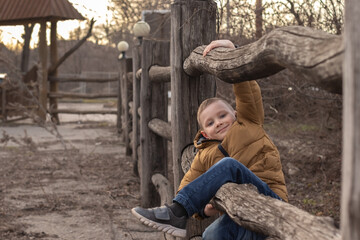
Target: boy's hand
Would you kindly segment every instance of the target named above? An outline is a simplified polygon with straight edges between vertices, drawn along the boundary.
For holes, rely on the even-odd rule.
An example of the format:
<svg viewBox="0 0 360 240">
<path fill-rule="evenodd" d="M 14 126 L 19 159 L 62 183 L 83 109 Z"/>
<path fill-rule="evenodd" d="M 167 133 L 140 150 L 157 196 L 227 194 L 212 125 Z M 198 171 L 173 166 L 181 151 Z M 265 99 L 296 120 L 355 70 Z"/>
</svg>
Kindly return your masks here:
<svg viewBox="0 0 360 240">
<path fill-rule="evenodd" d="M 205 48 L 203 52 L 203 56 L 206 56 L 208 52 L 215 48 L 220 47 L 222 47 L 234 49 L 235 47 L 233 43 L 229 40 L 224 39 L 222 40 L 217 40 L 213 41 Z"/>
<path fill-rule="evenodd" d="M 216 215 L 220 213 L 221 212 L 217 210 L 212 204 L 208 203 L 205 207 L 204 212 L 206 216 L 210 217 Z"/>
</svg>

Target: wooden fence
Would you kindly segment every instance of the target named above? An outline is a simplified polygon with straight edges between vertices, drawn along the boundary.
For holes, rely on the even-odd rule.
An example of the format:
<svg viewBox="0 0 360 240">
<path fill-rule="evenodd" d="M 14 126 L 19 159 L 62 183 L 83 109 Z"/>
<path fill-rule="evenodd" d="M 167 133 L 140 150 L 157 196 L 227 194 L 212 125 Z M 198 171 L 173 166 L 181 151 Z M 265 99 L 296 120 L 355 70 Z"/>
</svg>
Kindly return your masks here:
<svg viewBox="0 0 360 240">
<path fill-rule="evenodd" d="M 24 77 L 23 86 L 12 86 L 4 82 L 0 85 L 1 91 L 1 112 L 2 120 L 7 121 L 8 116 L 20 116 L 14 120 L 24 119 L 31 114 L 24 114 L 24 112 L 33 110 L 39 108 L 39 105 L 37 101 L 38 96 L 39 96 L 36 82 L 37 68 L 34 68 L 34 74 L 30 81 L 26 80 L 30 78 L 26 75 Z M 95 99 L 114 98 L 121 102 L 121 100 L 117 98 L 123 94 L 117 94 L 123 90 L 119 90 L 114 93 L 94 93 L 90 94 L 53 91 L 48 92 L 49 103 L 56 103 L 56 105 L 50 105 L 46 111 L 52 115 L 56 115 L 61 113 L 70 114 L 114 114 L 118 115 L 118 110 L 113 110 L 109 109 L 99 110 L 69 109 L 58 109 L 57 100 L 66 98 L 69 99 Z M 49 76 L 48 79 L 51 84 L 56 83 L 56 84 L 69 82 L 76 83 L 86 82 L 93 83 L 104 83 L 117 82 L 120 89 L 121 82 L 123 82 L 121 78 L 117 77 L 107 78 L 92 78 L 70 77 L 53 77 Z M 118 129 L 122 129 L 121 124 L 119 117 L 118 122 Z M 32 69 L 29 73 L 33 73 Z M 117 107 L 121 109 L 121 105 Z"/>
<path fill-rule="evenodd" d="M 197 130 L 196 117 L 196 109 L 202 100 L 215 94 L 214 77 L 206 74 L 216 75 L 226 82 L 234 83 L 234 79 L 244 76 L 254 79 L 270 75 L 285 68 L 295 72 L 299 72 L 306 77 L 310 82 L 313 77 L 319 86 L 325 81 L 335 81 L 335 89 L 339 86 L 336 78 L 341 75 L 342 53 L 342 43 L 331 36 L 315 31 L 304 30 L 307 34 L 297 34 L 293 31 L 295 37 L 304 38 L 298 43 L 307 45 L 298 49 L 284 48 L 275 44 L 274 39 L 293 32 L 289 29 L 284 29 L 284 33 L 277 36 L 277 32 L 271 33 L 254 43 L 236 50 L 237 54 L 232 53 L 237 60 L 214 67 L 214 60 L 205 60 L 201 55 L 203 47 L 195 48 L 208 43 L 215 38 L 215 19 L 216 5 L 211 1 L 174 1 L 171 7 L 171 65 L 159 67 L 154 64 L 163 59 L 157 59 L 159 52 L 153 50 L 164 43 L 159 43 L 145 39 L 142 45 L 135 46 L 133 50 L 133 98 L 132 107 L 133 121 L 132 141 L 133 159 L 140 162 L 141 196 L 141 203 L 145 208 L 159 205 L 160 197 L 153 191 L 154 187 L 150 183 L 151 176 L 155 186 L 162 195 L 162 202 L 170 201 L 183 175 L 180 164 L 182 158 L 181 151 L 184 146 L 192 141 Z M 276 210 L 260 216 L 261 209 L 268 207 L 270 199 L 262 197 L 257 193 L 245 186 L 230 184 L 222 187 L 216 195 L 215 200 L 216 206 L 226 212 L 239 224 L 260 231 L 274 239 L 341 239 L 340 231 L 332 223 L 328 218 L 316 217 L 284 202 L 278 201 L 270 203 Z M 162 85 L 168 78 L 170 72 L 171 78 L 171 123 L 166 121 L 165 114 L 167 104 L 163 97 L 165 91 Z M 166 141 L 172 141 L 171 153 L 173 157 L 172 166 L 173 181 L 166 178 L 168 162 L 164 161 L 167 157 L 165 150 Z M 309 63 L 304 59 L 313 54 L 317 55 L 312 60 L 320 62 L 313 68 L 302 68 L 302 63 Z M 356 223 L 346 226 L 347 236 L 355 236 L 360 224 Z M 316 53 L 309 52 L 305 54 L 303 50 L 318 49 L 314 46 L 321 46 L 328 51 Z M 227 52 L 219 51 L 218 59 L 226 59 Z M 241 208 L 242 204 L 249 205 L 255 205 L 246 212 L 246 208 Z M 229 71 L 219 71 L 224 64 L 229 66 Z M 312 38 L 312 34 L 320 34 L 321 38 Z M 329 41 L 330 45 L 319 43 L 319 41 Z M 329 61 L 321 61 L 322 57 L 328 57 Z M 200 233 L 199 228 L 204 227 L 194 224 Z M 206 14 L 201 14 L 202 9 L 206 9 Z M 256 60 L 267 64 L 256 64 Z M 169 190 L 169 185 L 173 185 L 173 191 Z M 331 74 L 332 78 L 328 79 L 326 74 Z M 357 239 L 357 237 L 349 237 L 345 239 Z M 243 58 L 244 55 L 253 57 Z M 211 79 L 204 82 L 204 78 Z M 309 42 L 305 41 L 308 36 Z"/>
</svg>

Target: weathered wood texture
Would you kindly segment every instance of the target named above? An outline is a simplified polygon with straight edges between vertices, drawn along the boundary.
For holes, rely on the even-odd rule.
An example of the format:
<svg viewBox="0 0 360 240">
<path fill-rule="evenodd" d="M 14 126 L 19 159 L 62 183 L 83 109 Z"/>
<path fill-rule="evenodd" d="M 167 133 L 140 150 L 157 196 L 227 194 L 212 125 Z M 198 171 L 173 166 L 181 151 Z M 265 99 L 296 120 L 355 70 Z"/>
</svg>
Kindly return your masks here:
<svg viewBox="0 0 360 240">
<path fill-rule="evenodd" d="M 345 32 L 344 36 L 345 54 L 343 66 L 344 91 L 343 98 L 343 141 L 342 186 L 341 213 L 341 222 L 342 236 L 344 240 L 351 240 L 360 239 L 360 152 L 360 64 L 360 27 L 359 23 L 360 19 L 360 2 L 357 0 L 349 0 L 345 2 Z"/>
<path fill-rule="evenodd" d="M 149 71 L 149 78 L 151 82 L 170 82 L 171 78 L 171 67 L 169 66 L 151 66 L 150 70 Z M 139 78 L 141 79 L 142 70 L 140 69 L 136 74 L 137 78 Z"/>
<path fill-rule="evenodd" d="M 160 204 L 162 207 L 166 202 L 166 204 L 170 204 L 172 203 L 173 195 L 172 185 L 167 178 L 162 175 L 157 173 L 152 176 L 151 180 L 159 194 L 161 199 Z"/>
<path fill-rule="evenodd" d="M 281 28 L 274 30 L 255 42 L 236 49 L 232 49 L 218 48 L 213 50 L 205 57 L 201 56 L 205 46 L 200 46 L 194 50 L 184 63 L 184 70 L 190 75 L 198 75 L 201 73 L 209 73 L 214 75 L 226 82 L 232 83 L 263 78 L 274 74 L 286 68 L 304 77 L 309 83 L 313 84 L 333 93 L 342 93 L 342 65 L 344 50 L 341 36 L 333 35 L 317 30 L 305 27 L 295 26 Z"/>
<path fill-rule="evenodd" d="M 215 96 L 215 80 L 213 76 L 205 75 L 198 77 L 189 77 L 183 70 L 183 63 L 185 59 L 191 52 L 197 46 L 209 43 L 216 38 L 216 4 L 212 1 L 181 1 L 177 0 L 171 6 L 171 40 L 172 44 L 171 53 L 172 58 L 171 73 L 171 108 L 172 135 L 174 184 L 175 192 L 183 176 L 180 159 L 182 148 L 192 141 L 198 129 L 196 118 L 197 108 L 204 99 Z"/>
<path fill-rule="evenodd" d="M 48 83 L 47 79 L 48 75 L 47 68 L 47 55 L 48 55 L 47 51 L 46 30 L 46 21 L 42 21 L 40 26 L 39 39 L 39 55 L 40 59 L 41 77 L 38 82 L 39 86 L 39 106 L 38 115 L 41 120 L 45 121 L 46 119 L 47 102 L 48 88 Z"/>
<path fill-rule="evenodd" d="M 170 41 L 153 41 L 144 39 L 142 44 L 143 50 L 141 68 L 142 68 L 140 94 L 140 105 L 141 109 L 140 130 L 141 164 L 142 173 L 141 171 L 140 176 L 141 206 L 148 207 L 158 206 L 160 203 L 160 198 L 154 186 L 151 182 L 151 176 L 155 173 L 159 173 L 166 177 L 168 176 L 167 161 L 167 140 L 159 136 L 151 131 L 148 126 L 149 121 L 156 118 L 166 121 L 168 112 L 167 90 L 164 83 L 150 82 L 149 75 L 149 70 L 151 66 L 156 65 L 168 66 L 170 63 L 170 58 L 169 53 L 170 45 Z"/>
<path fill-rule="evenodd" d="M 340 231 L 335 227 L 331 218 L 314 216 L 287 203 L 259 194 L 254 186 L 250 185 L 231 183 L 227 183 L 220 188 L 216 194 L 214 200 L 216 207 L 226 212 L 238 224 L 254 231 L 259 232 L 265 235 L 285 240 L 301 240 L 306 239 L 329 240 L 341 239 Z"/>
<path fill-rule="evenodd" d="M 174 186 L 174 191 L 176 191 L 184 174 L 181 167 L 181 151 L 187 144 L 192 142 L 195 135 L 198 130 L 198 125 L 196 120 L 197 108 L 204 99 L 215 96 L 215 76 L 205 75 L 195 77 L 191 77 L 184 72 L 183 65 L 185 58 L 188 57 L 193 49 L 200 45 L 209 44 L 212 40 L 216 39 L 216 5 L 214 1 L 175 0 L 171 6 L 171 89 L 171 114 L 172 136 L 173 162 Z M 201 234 L 208 223 L 199 221 L 191 222 L 187 225 L 187 239 L 197 234 Z"/>
<path fill-rule="evenodd" d="M 219 189 L 214 198 L 214 202 L 219 210 L 225 212 L 236 222 L 240 225 L 254 231 L 259 232 L 274 239 L 290 240 L 313 239 L 321 239 L 326 240 L 337 239 L 341 239 L 339 229 L 336 228 L 331 218 L 321 217 L 314 216 L 287 203 L 259 194 L 254 186 L 245 184 L 228 183 L 224 185 Z M 196 153 L 193 145 L 189 145 L 183 152 L 182 159 L 182 165 L 184 172 L 188 171 Z"/>
<path fill-rule="evenodd" d="M 144 10 L 146 11 L 142 11 L 142 20 L 146 21 L 149 24 L 150 28 L 150 35 L 151 39 L 156 40 L 170 40 L 170 26 L 171 28 L 170 19 L 171 21 L 170 14 L 171 14 L 170 10 Z"/>
<path fill-rule="evenodd" d="M 132 59 L 128 59 L 124 58 L 119 60 L 119 75 L 120 95 L 121 99 L 118 105 L 121 105 L 121 121 L 123 137 L 124 143 L 125 143 L 126 155 L 130 156 L 131 155 L 131 151 L 130 140 L 129 135 L 132 130 L 132 122 L 131 120 L 129 108 L 130 96 L 131 95 L 130 90 L 132 90 L 132 85 L 130 89 L 130 83 L 131 83 L 128 78 L 128 72 L 132 72 Z"/>
<path fill-rule="evenodd" d="M 148 126 L 152 132 L 153 131 L 156 134 L 170 141 L 172 140 L 171 131 L 171 125 L 169 122 L 159 119 L 155 118 L 150 121 L 149 120 Z"/>
<path fill-rule="evenodd" d="M 139 124 L 140 120 L 137 109 L 138 110 L 140 106 L 140 79 L 136 75 L 137 71 L 141 68 L 141 57 L 142 47 L 134 40 L 134 45 L 132 53 L 133 58 L 132 59 L 132 63 L 133 71 L 132 69 L 133 77 L 132 75 L 133 83 L 133 91 L 132 110 L 133 108 L 132 115 L 132 157 L 134 174 L 138 176 L 140 171 L 139 172 L 138 165 L 139 161 L 141 161 L 138 151 L 139 146 L 140 142 L 140 128 Z"/>
<path fill-rule="evenodd" d="M 58 57 L 57 42 L 57 21 L 51 21 L 51 31 L 50 36 L 51 40 L 50 53 L 50 61 L 51 65 L 55 65 L 57 61 Z M 49 101 L 49 108 L 52 109 L 57 109 L 58 107 L 57 99 L 55 98 L 50 98 Z M 56 82 L 49 82 L 50 88 L 50 92 L 57 92 L 58 90 L 58 83 Z M 59 118 L 57 113 L 53 113 L 52 116 L 52 121 L 58 124 L 59 124 Z M 58 72 L 57 69 L 48 74 L 48 77 L 52 76 L 56 77 Z"/>
<path fill-rule="evenodd" d="M 98 83 L 113 82 L 118 81 L 118 77 L 114 78 L 89 78 L 71 77 L 57 77 L 49 76 L 48 78 L 50 82 L 94 82 Z"/>
<path fill-rule="evenodd" d="M 117 98 L 118 94 L 86 94 L 78 93 L 60 92 L 51 92 L 47 95 L 51 98 L 82 98 L 87 99 L 104 98 Z"/>
<path fill-rule="evenodd" d="M 50 113 L 58 113 L 75 114 L 117 114 L 117 110 L 92 110 L 74 109 L 50 109 Z"/>
</svg>

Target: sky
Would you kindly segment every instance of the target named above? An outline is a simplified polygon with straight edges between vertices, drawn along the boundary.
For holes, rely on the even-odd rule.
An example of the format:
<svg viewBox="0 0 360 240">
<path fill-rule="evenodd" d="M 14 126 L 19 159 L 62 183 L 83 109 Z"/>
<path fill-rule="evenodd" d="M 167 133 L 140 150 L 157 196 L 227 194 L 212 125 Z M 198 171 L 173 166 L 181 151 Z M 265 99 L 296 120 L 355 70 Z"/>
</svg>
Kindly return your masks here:
<svg viewBox="0 0 360 240">
<path fill-rule="evenodd" d="M 72 3 L 75 8 L 86 18 L 90 19 L 94 17 L 96 21 L 95 25 L 100 24 L 105 22 L 107 18 L 107 12 L 108 0 L 67 0 Z M 18 41 L 22 43 L 23 41 L 21 37 L 24 31 L 23 26 L 8 26 L 4 27 L 0 27 L 0 30 L 2 30 L 2 33 L 0 41 L 7 45 L 16 44 Z M 58 34 L 60 34 L 63 38 L 67 39 L 70 31 L 80 26 L 85 27 L 85 21 L 71 20 L 67 21 L 59 21 L 57 27 Z M 39 24 L 36 24 L 33 32 L 32 39 L 36 39 L 38 34 L 39 28 Z M 35 43 L 34 41 L 31 44 L 32 47 Z"/>
</svg>

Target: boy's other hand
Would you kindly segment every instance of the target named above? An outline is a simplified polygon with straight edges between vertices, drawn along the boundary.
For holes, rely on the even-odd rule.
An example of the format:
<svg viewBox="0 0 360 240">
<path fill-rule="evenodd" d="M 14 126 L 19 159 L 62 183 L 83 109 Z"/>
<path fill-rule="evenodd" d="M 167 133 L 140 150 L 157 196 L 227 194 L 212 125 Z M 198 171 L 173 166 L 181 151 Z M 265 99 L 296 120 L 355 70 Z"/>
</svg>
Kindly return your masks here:
<svg viewBox="0 0 360 240">
<path fill-rule="evenodd" d="M 220 213 L 221 212 L 217 210 L 212 204 L 208 203 L 205 207 L 204 212 L 206 216 L 210 217 L 216 215 Z"/>
<path fill-rule="evenodd" d="M 206 56 L 208 52 L 215 48 L 220 47 L 222 47 L 234 49 L 235 47 L 233 43 L 230 40 L 224 39 L 220 40 L 217 40 L 213 41 L 205 48 L 203 52 L 203 56 Z"/>
</svg>

